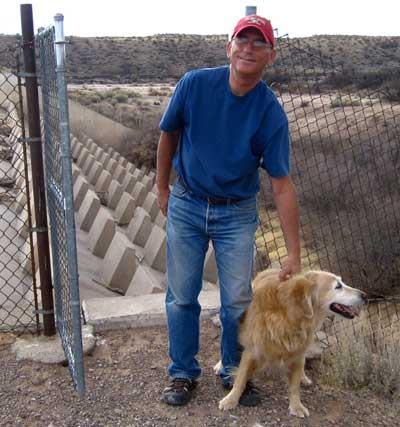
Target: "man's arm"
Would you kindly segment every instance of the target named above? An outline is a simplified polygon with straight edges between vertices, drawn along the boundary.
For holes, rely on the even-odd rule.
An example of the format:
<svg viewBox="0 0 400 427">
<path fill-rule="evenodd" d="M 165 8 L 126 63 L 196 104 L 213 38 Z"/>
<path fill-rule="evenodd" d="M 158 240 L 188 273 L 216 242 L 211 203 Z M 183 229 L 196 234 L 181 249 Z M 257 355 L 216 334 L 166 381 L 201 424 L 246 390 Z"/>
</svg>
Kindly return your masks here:
<svg viewBox="0 0 400 427">
<path fill-rule="evenodd" d="M 272 190 L 275 203 L 278 213 L 285 241 L 288 256 L 287 259 L 283 265 L 279 276 L 280 280 L 284 280 L 294 274 L 300 272 L 301 268 L 300 261 L 299 217 L 299 212 L 296 191 L 292 181 L 289 176 L 278 178 L 271 178 Z"/>
<path fill-rule="evenodd" d="M 157 152 L 157 172 L 156 179 L 158 194 L 158 203 L 161 210 L 164 215 L 167 216 L 168 201 L 170 192 L 169 187 L 169 182 L 173 157 L 178 147 L 180 135 L 180 130 L 172 132 L 165 132 L 161 131 Z"/>
</svg>

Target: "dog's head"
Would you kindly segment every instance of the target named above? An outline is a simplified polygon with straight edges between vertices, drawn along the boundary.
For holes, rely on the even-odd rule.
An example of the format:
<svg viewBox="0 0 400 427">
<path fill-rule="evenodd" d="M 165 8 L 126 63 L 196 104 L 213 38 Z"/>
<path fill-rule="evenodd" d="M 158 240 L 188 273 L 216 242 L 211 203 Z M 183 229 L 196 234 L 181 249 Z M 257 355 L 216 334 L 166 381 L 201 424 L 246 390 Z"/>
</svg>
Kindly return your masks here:
<svg viewBox="0 0 400 427">
<path fill-rule="evenodd" d="M 310 299 L 311 297 L 310 305 L 311 304 L 313 311 L 320 310 L 325 314 L 334 313 L 348 319 L 352 319 L 359 314 L 359 307 L 367 302 L 367 295 L 362 291 L 353 288 L 345 284 L 340 277 L 328 272 L 322 271 L 310 271 L 302 274 L 311 284 L 312 289 Z"/>
</svg>

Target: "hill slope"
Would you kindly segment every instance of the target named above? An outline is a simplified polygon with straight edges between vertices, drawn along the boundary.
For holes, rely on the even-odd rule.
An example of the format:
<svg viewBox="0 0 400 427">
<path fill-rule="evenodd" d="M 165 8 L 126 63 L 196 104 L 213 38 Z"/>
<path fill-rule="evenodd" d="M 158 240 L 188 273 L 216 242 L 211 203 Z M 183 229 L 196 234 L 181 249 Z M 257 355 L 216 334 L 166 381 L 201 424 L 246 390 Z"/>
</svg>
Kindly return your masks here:
<svg viewBox="0 0 400 427">
<path fill-rule="evenodd" d="M 208 36 L 192 35 L 162 34 L 148 37 L 68 37 L 67 56 L 69 77 L 72 83 L 134 83 L 176 81 L 187 70 L 200 67 L 209 67 L 227 64 L 225 48 L 227 35 L 212 35 Z M 385 37 L 320 35 L 306 38 L 292 39 L 290 43 L 298 48 L 310 52 L 310 62 L 313 55 L 318 55 L 327 60 L 345 67 L 357 68 L 361 72 L 369 72 L 384 69 L 400 68 L 400 37 Z M 7 49 L 15 45 L 16 36 L 0 35 L 0 67 L 8 64 L 6 57 Z M 278 55 L 284 56 L 287 39 L 278 39 L 277 47 Z M 307 62 L 296 64 L 305 69 L 309 68 Z"/>
</svg>

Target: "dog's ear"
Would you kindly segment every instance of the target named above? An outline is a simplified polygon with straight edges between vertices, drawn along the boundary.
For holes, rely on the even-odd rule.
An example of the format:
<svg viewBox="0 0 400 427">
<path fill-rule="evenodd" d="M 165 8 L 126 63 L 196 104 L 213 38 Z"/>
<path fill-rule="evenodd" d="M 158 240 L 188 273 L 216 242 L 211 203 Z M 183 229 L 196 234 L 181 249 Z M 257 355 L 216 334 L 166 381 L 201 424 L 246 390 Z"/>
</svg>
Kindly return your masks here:
<svg viewBox="0 0 400 427">
<path fill-rule="evenodd" d="M 314 288 L 315 290 L 316 284 L 309 280 L 304 277 L 300 277 L 296 283 L 295 290 L 295 294 L 297 306 L 301 312 L 301 315 L 309 319 L 313 318 L 314 313 L 312 301 L 312 295 Z"/>
</svg>

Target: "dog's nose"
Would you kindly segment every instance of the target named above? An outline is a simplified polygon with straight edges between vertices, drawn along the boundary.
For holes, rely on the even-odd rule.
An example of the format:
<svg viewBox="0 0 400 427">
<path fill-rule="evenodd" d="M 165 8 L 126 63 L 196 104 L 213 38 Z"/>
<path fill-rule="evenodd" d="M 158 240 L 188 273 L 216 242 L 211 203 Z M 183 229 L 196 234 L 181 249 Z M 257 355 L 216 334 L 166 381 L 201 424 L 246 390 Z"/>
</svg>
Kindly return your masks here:
<svg viewBox="0 0 400 427">
<path fill-rule="evenodd" d="M 368 301 L 368 296 L 365 292 L 361 291 L 359 292 L 361 292 L 361 296 L 363 303 L 367 303 Z"/>
</svg>

